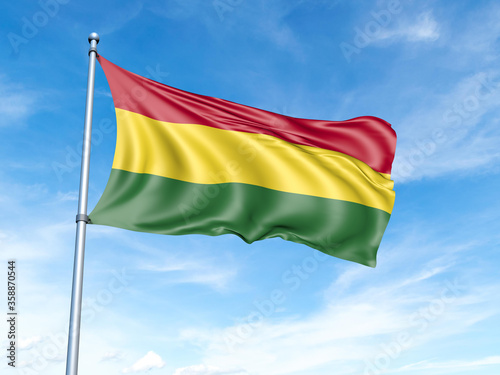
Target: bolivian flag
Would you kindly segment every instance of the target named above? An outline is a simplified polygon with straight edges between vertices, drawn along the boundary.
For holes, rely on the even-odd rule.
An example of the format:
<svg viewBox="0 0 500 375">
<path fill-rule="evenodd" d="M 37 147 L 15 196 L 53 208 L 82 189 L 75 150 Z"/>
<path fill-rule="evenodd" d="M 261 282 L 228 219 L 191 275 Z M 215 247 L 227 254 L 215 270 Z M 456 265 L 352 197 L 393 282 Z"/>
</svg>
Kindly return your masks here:
<svg viewBox="0 0 500 375">
<path fill-rule="evenodd" d="M 396 135 L 390 124 L 376 117 L 360 117 L 345 121 L 329 121 L 294 118 L 211 97 L 198 95 L 161 84 L 129 72 L 98 56 L 110 86 L 117 116 L 117 141 L 112 171 L 103 195 L 89 217 L 92 223 L 138 231 L 173 235 L 194 234 L 216 235 L 235 234 L 248 243 L 274 237 L 304 244 L 336 257 L 375 267 L 376 253 L 389 220 L 395 199 L 390 173 L 396 145 Z"/>
</svg>

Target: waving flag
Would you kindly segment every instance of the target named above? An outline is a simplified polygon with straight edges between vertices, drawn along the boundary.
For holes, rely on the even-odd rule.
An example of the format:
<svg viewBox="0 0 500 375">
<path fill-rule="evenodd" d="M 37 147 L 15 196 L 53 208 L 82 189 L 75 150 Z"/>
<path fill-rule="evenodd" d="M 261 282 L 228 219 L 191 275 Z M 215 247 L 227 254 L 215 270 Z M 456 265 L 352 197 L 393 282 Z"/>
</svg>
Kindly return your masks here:
<svg viewBox="0 0 500 375">
<path fill-rule="evenodd" d="M 396 143 L 396 135 L 390 124 L 376 117 L 360 117 L 345 121 L 327 121 L 294 118 L 211 97 L 194 94 L 161 84 L 129 72 L 98 56 L 109 83 L 116 108 L 117 126 L 117 142 L 111 174 L 103 195 L 89 217 L 92 223 L 138 231 L 173 235 L 194 234 L 217 235 L 234 233 L 248 243 L 274 237 L 304 244 L 333 256 L 374 267 L 376 263 L 376 254 L 392 211 L 395 196 L 390 176 Z"/>
</svg>

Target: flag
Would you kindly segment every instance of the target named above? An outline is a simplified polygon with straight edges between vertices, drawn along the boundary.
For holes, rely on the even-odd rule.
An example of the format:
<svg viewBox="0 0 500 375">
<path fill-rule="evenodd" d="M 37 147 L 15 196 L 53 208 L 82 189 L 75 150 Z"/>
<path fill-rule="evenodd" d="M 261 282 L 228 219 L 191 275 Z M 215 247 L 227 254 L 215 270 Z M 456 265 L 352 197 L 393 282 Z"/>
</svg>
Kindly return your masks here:
<svg viewBox="0 0 500 375">
<path fill-rule="evenodd" d="M 376 254 L 392 211 L 395 197 L 390 173 L 396 145 L 396 135 L 390 124 L 378 118 L 367 116 L 344 121 L 329 121 L 294 118 L 216 98 L 186 92 L 131 73 L 98 56 L 110 87 L 116 111 L 117 135 L 115 154 L 111 174 L 103 195 L 89 216 L 92 224 L 106 225 L 137 231 L 173 235 L 196 234 L 212 235 L 235 234 L 248 243 L 275 237 L 307 245 L 330 255 L 374 267 L 376 263 Z"/>
</svg>

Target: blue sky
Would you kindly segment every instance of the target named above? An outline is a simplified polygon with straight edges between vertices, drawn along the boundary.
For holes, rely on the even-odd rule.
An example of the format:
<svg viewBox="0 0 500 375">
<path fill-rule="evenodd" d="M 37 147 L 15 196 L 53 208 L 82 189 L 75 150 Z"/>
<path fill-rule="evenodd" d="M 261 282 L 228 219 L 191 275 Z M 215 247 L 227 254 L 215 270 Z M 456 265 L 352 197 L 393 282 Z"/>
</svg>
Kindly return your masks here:
<svg viewBox="0 0 500 375">
<path fill-rule="evenodd" d="M 100 34 L 99 54 L 124 68 L 184 90 L 214 96 L 296 117 L 342 120 L 363 115 L 379 116 L 391 123 L 399 135 L 394 171 L 396 198 L 394 212 L 381 245 L 376 269 L 329 257 L 304 246 L 275 239 L 248 245 L 235 236 L 161 236 L 96 226 L 88 227 L 80 363 L 81 374 L 235 375 L 452 374 L 499 375 L 500 369 L 500 320 L 499 279 L 500 93 L 500 5 L 494 1 L 371 1 L 227 0 L 99 1 L 51 0 L 38 2 L 5 2 L 0 17 L 0 265 L 0 279 L 6 279 L 6 259 L 16 258 L 19 278 L 19 323 L 18 370 L 9 369 L 2 355 L 1 373 L 46 375 L 64 372 L 72 272 L 80 158 L 88 62 L 88 34 L 94 30 Z M 111 168 L 116 133 L 112 99 L 103 71 L 97 67 L 89 204 L 92 209 L 105 186 Z M 3 349 L 7 344 L 5 335 L 0 338 Z M 0 299 L 5 301 L 6 291 L 2 287 Z"/>
</svg>

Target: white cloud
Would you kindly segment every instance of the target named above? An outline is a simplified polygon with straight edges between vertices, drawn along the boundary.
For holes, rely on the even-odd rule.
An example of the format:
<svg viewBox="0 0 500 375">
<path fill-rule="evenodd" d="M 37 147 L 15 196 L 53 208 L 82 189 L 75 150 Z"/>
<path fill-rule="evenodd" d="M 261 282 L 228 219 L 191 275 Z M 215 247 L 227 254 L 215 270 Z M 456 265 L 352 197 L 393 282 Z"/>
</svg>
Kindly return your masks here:
<svg viewBox="0 0 500 375">
<path fill-rule="evenodd" d="M 481 62 L 488 61 L 495 61 L 498 55 L 498 49 L 496 45 L 500 32 L 500 25 L 498 21 L 500 14 L 500 7 L 498 3 L 491 3 L 478 11 L 467 13 L 465 19 L 460 24 L 454 23 L 458 27 L 454 31 L 453 35 L 454 41 L 448 46 L 453 50 L 460 55 L 462 61 L 458 61 L 454 58 L 452 62 L 454 68 L 457 64 L 461 64 L 465 61 L 474 64 L 474 66 L 480 66 Z"/>
<path fill-rule="evenodd" d="M 100 36 L 107 35 L 119 30 L 132 20 L 136 18 L 142 12 L 143 6 L 141 2 L 136 2 L 130 3 L 126 2 L 128 3 L 123 3 L 123 7 L 116 9 L 113 13 L 113 17 L 106 17 L 104 22 L 101 27 L 98 27 L 99 32 L 98 32 Z"/>
<path fill-rule="evenodd" d="M 105 89 L 101 87 L 97 87 L 94 92 L 95 96 L 102 96 L 112 98 L 112 96 L 108 89 Z"/>
<path fill-rule="evenodd" d="M 195 365 L 187 367 L 177 369 L 173 375 L 242 375 L 249 374 L 245 371 L 237 370 L 223 370 L 219 367 L 207 365 L 201 364 L 203 365 Z"/>
<path fill-rule="evenodd" d="M 24 339 L 20 339 L 18 344 L 18 348 L 21 350 L 26 350 L 31 349 L 34 345 L 38 344 L 42 340 L 41 336 L 34 336 Z"/>
<path fill-rule="evenodd" d="M 237 274 L 237 270 L 233 268 L 226 268 L 218 267 L 202 261 L 197 262 L 181 260 L 180 262 L 170 261 L 165 262 L 163 265 L 151 264 L 141 266 L 141 269 L 151 271 L 166 273 L 171 273 L 169 282 L 175 284 L 200 284 L 208 286 L 217 290 L 225 289 L 229 283 L 235 276 Z"/>
<path fill-rule="evenodd" d="M 445 93 L 435 94 L 427 93 L 429 101 L 424 111 L 417 107 L 414 111 L 403 118 L 398 126 L 398 143 L 392 177 L 399 182 L 405 182 L 457 172 L 477 171 L 481 168 L 496 168 L 496 163 L 500 158 L 500 136 L 497 104 L 500 99 L 500 85 L 499 81 L 500 71 L 482 71 L 463 79 Z"/>
<path fill-rule="evenodd" d="M 56 200 L 61 201 L 77 201 L 79 196 L 79 192 L 77 191 L 72 191 L 64 193 L 58 191 Z"/>
<path fill-rule="evenodd" d="M 407 365 L 399 368 L 394 371 L 396 373 L 401 373 L 411 371 L 424 371 L 428 372 L 430 370 L 441 370 L 441 373 L 447 373 L 451 372 L 455 373 L 458 371 L 469 371 L 473 369 L 478 369 L 479 367 L 495 365 L 500 365 L 500 356 L 492 356 L 481 359 L 469 361 L 459 361 L 437 362 L 424 361 L 413 364 Z"/>
<path fill-rule="evenodd" d="M 226 289 L 231 283 L 238 273 L 238 266 L 230 258 L 221 263 L 220 257 L 214 258 L 206 255 L 210 252 L 205 251 L 207 246 L 205 242 L 201 244 L 196 241 L 192 241 L 192 245 L 189 252 L 181 251 L 171 252 L 167 252 L 143 244 L 134 240 L 129 240 L 126 244 L 140 251 L 148 254 L 148 261 L 143 261 L 138 265 L 138 269 L 148 271 L 163 273 L 162 279 L 171 284 L 201 284 L 220 291 Z M 198 252 L 198 247 L 203 247 L 203 252 Z"/>
<path fill-rule="evenodd" d="M 149 351 L 145 356 L 141 358 L 130 367 L 122 370 L 122 373 L 131 373 L 144 372 L 149 371 L 153 369 L 160 369 L 164 367 L 165 363 L 160 356 L 152 351 Z"/>
<path fill-rule="evenodd" d="M 407 246 L 407 242 L 401 242 L 381 260 L 376 277 L 373 270 L 353 266 L 346 268 L 325 292 L 323 307 L 308 315 L 284 317 L 276 312 L 265 318 L 240 319 L 237 324 L 218 329 L 190 328 L 182 331 L 180 339 L 198 346 L 204 354 L 203 361 L 217 367 L 243 369 L 249 373 L 267 374 L 318 373 L 332 373 L 328 370 L 335 366 L 337 375 L 344 374 L 363 373 L 364 363 L 380 355 L 383 345 L 390 346 L 402 332 L 409 337 L 402 350 L 414 354 L 425 348 L 426 352 L 455 336 L 466 332 L 473 326 L 500 312 L 491 301 L 490 295 L 498 285 L 471 285 L 462 280 L 456 281 L 449 273 L 456 252 L 472 251 L 471 245 L 466 249 L 455 247 L 446 248 L 438 244 L 427 245 L 421 237 L 417 247 Z M 407 253 L 418 253 L 427 261 L 417 267 L 408 263 Z M 469 267 L 470 276 L 483 271 Z M 438 248 L 443 257 L 434 257 Z M 392 361 L 390 367 L 398 365 Z M 383 275 L 391 275 L 384 280 Z"/>
<path fill-rule="evenodd" d="M 388 28 L 384 29 L 374 37 L 377 40 L 392 41 L 396 42 L 397 41 L 403 40 L 407 42 L 433 42 L 440 38 L 439 26 L 430 11 L 421 13 L 417 16 L 415 22 L 410 22 L 405 18 L 401 20 L 396 28 Z"/>
<path fill-rule="evenodd" d="M 35 229 L 30 222 L 27 225 L 19 224 L 17 230 L 5 231 L 7 235 L 5 239 L 0 239 L 1 248 L 8 254 L 14 254 L 25 261 L 37 260 L 37 261 L 53 259 L 61 256 L 63 252 L 67 251 L 67 247 L 68 239 L 74 237 L 75 229 L 75 224 L 71 221 L 65 222 L 57 222 L 39 226 Z M 41 251 L 41 249 L 49 249 L 52 251 Z"/>
<path fill-rule="evenodd" d="M 0 76 L 0 126 L 14 126 L 18 125 L 24 121 L 33 113 L 37 99 L 36 94 L 24 88 L 18 84 L 6 83 L 4 77 Z"/>
<path fill-rule="evenodd" d="M 122 352 L 120 351 L 108 351 L 103 354 L 101 358 L 101 361 L 113 361 L 118 360 L 124 358 L 124 356 Z"/>
<path fill-rule="evenodd" d="M 178 19 L 195 18 L 197 22 L 204 22 L 207 28 L 215 37 L 230 30 L 234 32 L 244 32 L 246 37 L 254 37 L 272 43 L 277 47 L 302 57 L 302 45 L 298 42 L 295 34 L 286 19 L 296 8 L 303 5 L 303 1 L 281 1 L 277 3 L 262 1 L 250 3 L 243 1 L 210 1 L 202 5 L 180 0 L 172 0 L 159 4 L 148 4 L 148 8 L 157 15 L 170 19 Z"/>
<path fill-rule="evenodd" d="M 439 28 L 437 23 L 433 17 L 431 12 L 426 12 L 419 15 L 415 24 L 410 26 L 402 31 L 402 33 L 408 41 L 434 41 L 438 39 L 440 35 Z"/>
<path fill-rule="evenodd" d="M 302 47 L 301 45 L 297 40 L 293 30 L 286 21 L 286 17 L 295 10 L 296 7 L 302 5 L 301 2 L 291 2 L 281 3 L 278 7 L 269 2 L 261 2 L 262 8 L 261 16 L 258 19 L 259 24 L 255 31 L 259 33 L 260 37 L 264 38 L 273 43 L 278 47 L 287 50 L 296 54 L 301 52 Z"/>
</svg>

